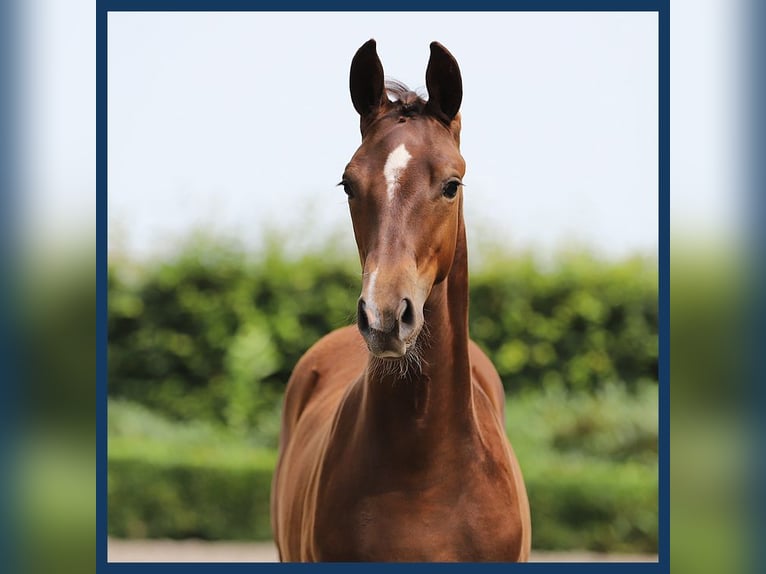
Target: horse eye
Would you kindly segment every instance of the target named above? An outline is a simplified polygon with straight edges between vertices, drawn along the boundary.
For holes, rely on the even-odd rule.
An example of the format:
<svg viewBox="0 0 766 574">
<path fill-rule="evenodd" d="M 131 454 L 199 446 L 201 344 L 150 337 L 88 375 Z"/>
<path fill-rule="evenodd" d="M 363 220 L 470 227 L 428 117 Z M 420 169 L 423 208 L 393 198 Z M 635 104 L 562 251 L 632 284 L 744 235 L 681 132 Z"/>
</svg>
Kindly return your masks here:
<svg viewBox="0 0 766 574">
<path fill-rule="evenodd" d="M 457 194 L 459 187 L 463 184 L 457 180 L 451 180 L 446 182 L 443 188 L 442 193 L 443 196 L 449 199 L 453 199 Z"/>
<path fill-rule="evenodd" d="M 341 186 L 342 186 L 345 192 L 349 199 L 353 197 L 354 196 L 353 191 L 351 184 L 347 181 L 346 180 L 342 180 L 341 182 L 336 185 Z"/>
</svg>

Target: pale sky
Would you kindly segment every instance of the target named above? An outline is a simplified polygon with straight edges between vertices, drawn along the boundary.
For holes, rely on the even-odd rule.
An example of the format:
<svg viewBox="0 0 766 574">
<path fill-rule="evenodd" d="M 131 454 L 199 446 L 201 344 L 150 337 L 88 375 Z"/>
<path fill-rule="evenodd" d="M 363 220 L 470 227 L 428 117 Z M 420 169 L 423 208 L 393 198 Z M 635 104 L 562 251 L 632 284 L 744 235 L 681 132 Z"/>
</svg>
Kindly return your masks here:
<svg viewBox="0 0 766 574">
<path fill-rule="evenodd" d="M 524 13 L 391 14 L 118 14 L 110 16 L 111 89 L 112 137 L 111 175 L 109 192 L 111 245 L 141 256 L 161 251 L 195 225 L 211 225 L 255 242 L 264 219 L 278 223 L 293 216 L 295 206 L 278 202 L 308 188 L 298 204 L 314 199 L 318 233 L 325 219 L 350 240 L 348 215 L 333 186 L 358 142 L 356 119 L 347 94 L 348 65 L 357 46 L 374 35 L 387 72 L 415 85 L 422 84 L 430 40 L 439 39 L 454 52 L 461 64 L 465 84 L 464 145 L 471 195 L 466 197 L 470 241 L 487 227 L 517 248 L 533 245 L 549 250 L 573 237 L 618 256 L 636 250 L 656 249 L 656 169 L 654 136 L 637 139 L 609 137 L 609 127 L 627 122 L 622 135 L 656 130 L 656 14 Z M 20 126 L 21 223 L 25 243 L 54 254 L 64 245 L 87 245 L 95 237 L 96 85 L 95 0 L 30 0 L 20 5 Z M 671 12 L 671 231 L 699 241 L 741 236 L 746 205 L 743 159 L 746 60 L 744 1 L 677 1 Z M 179 74 L 195 85 L 177 101 L 206 114 L 237 115 L 221 123 L 216 138 L 188 132 L 190 124 L 202 128 L 213 121 L 194 116 L 194 122 L 163 111 L 161 91 L 176 88 Z M 279 132 L 268 134 L 278 118 L 283 129 L 303 130 L 290 146 L 303 163 L 286 176 L 261 160 L 280 157 Z M 291 83 L 294 77 L 308 77 L 315 83 L 313 100 L 305 101 Z M 315 132 L 306 127 L 306 121 L 326 121 L 330 131 Z M 279 113 L 287 100 L 296 109 L 299 113 Z M 257 116 L 255 106 L 265 102 L 269 111 Z M 240 90 L 242 107 L 228 105 Z M 613 156 L 600 172 L 598 157 Z M 263 19 L 288 21 L 288 25 L 272 26 Z M 284 74 L 286 54 L 295 73 Z M 146 100 L 150 89 L 156 105 L 147 107 Z M 315 134 L 327 145 L 313 146 Z M 277 193 L 264 192 L 277 181 Z M 600 154 L 584 153 L 595 144 Z M 146 160 L 161 155 L 166 163 Z M 201 22 L 219 22 L 205 30 Z M 321 114 L 304 113 L 321 106 Z M 218 161 L 224 147 L 231 152 Z"/>
<path fill-rule="evenodd" d="M 108 179 L 110 246 L 138 256 L 164 254 L 192 229 L 204 228 L 257 246 L 265 225 L 291 230 L 304 241 L 314 244 L 336 229 L 353 245 L 346 196 L 335 186 L 360 140 L 357 117 L 348 94 L 348 71 L 354 51 L 373 36 L 386 73 L 416 88 L 423 85 L 431 40 L 441 41 L 459 61 L 464 82 L 462 152 L 468 165 L 465 181 L 466 220 L 470 242 L 491 238 L 517 249 L 532 248 L 544 252 L 579 244 L 608 256 L 656 252 L 658 229 L 657 113 L 658 34 L 656 13 L 261 13 L 110 13 L 109 18 Z"/>
</svg>

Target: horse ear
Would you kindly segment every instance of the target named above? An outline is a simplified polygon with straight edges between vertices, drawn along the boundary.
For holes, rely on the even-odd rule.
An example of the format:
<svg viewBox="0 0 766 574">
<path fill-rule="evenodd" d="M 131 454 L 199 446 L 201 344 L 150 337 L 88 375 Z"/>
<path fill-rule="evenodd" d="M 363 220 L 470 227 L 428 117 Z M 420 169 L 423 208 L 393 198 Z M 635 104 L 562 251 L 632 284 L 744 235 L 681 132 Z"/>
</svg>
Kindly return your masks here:
<svg viewBox="0 0 766 574">
<path fill-rule="evenodd" d="M 354 107 L 363 119 L 379 109 L 384 96 L 384 74 L 382 65 L 376 51 L 376 43 L 374 39 L 370 39 L 358 49 L 351 63 L 350 78 L 350 89 L 351 97 Z"/>
<path fill-rule="evenodd" d="M 430 57 L 426 72 L 426 85 L 429 95 L 426 110 L 448 125 L 449 125 L 458 113 L 462 100 L 462 79 L 457 62 L 450 52 L 438 42 L 431 42 L 430 47 Z"/>
</svg>

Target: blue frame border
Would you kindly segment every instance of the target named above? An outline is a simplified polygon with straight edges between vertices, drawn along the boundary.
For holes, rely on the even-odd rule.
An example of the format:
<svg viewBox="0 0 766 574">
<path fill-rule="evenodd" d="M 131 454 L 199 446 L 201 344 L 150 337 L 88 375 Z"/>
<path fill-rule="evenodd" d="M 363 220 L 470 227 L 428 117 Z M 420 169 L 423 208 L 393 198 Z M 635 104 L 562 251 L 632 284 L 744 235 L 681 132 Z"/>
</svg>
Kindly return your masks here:
<svg viewBox="0 0 766 574">
<path fill-rule="evenodd" d="M 105 0 L 97 0 L 96 11 L 96 64 L 97 70 L 96 95 L 96 268 L 96 456 L 96 571 L 100 573 L 108 570 L 107 557 L 107 403 L 108 302 L 107 293 L 108 251 L 107 160 L 107 125 L 108 121 L 107 106 L 107 72 L 108 68 L 107 37 L 108 5 Z"/>
<path fill-rule="evenodd" d="M 376 3 L 363 9 L 349 0 L 334 0 L 328 2 L 296 1 L 288 5 L 274 0 L 258 2 L 242 0 L 97 0 L 96 12 L 97 118 L 97 198 L 97 325 L 96 450 L 97 460 L 96 571 L 129 573 L 180 572 L 211 573 L 259 570 L 315 568 L 327 572 L 361 568 L 352 564 L 186 563 L 107 563 L 107 325 L 108 313 L 107 290 L 108 247 L 107 136 L 108 13 L 124 11 L 412 11 L 462 11 L 467 7 L 461 2 L 446 2 L 389 0 L 384 7 Z M 670 150 L 669 133 L 669 59 L 670 35 L 669 0 L 512 0 L 504 3 L 479 0 L 470 6 L 471 11 L 621 11 L 658 13 L 659 190 L 659 373 L 659 438 L 658 453 L 659 485 L 659 534 L 658 563 L 531 563 L 524 565 L 494 564 L 366 564 L 361 567 L 370 572 L 417 569 L 465 571 L 476 569 L 499 572 L 509 568 L 530 568 L 540 572 L 670 573 L 669 496 L 670 397 L 669 342 L 669 154 Z"/>
<path fill-rule="evenodd" d="M 21 180 L 18 144 L 22 130 L 18 117 L 21 99 L 18 87 L 23 73 L 14 55 L 21 38 L 17 23 L 21 14 L 17 2 L 0 3 L 0 82 L 4 82 L 0 95 L 0 377 L 4 381 L 0 386 L 0 459 L 12 468 L 19 456 L 18 432 L 22 429 L 18 407 L 27 397 L 22 392 L 22 368 L 24 339 L 16 306 L 20 265 L 21 229 L 16 215 L 21 211 Z M 21 538 L 14 523 L 20 509 L 14 497 L 18 489 L 16 473 L 2 472 L 0 476 L 0 556 L 6 569 L 15 570 L 21 566 Z"/>
<path fill-rule="evenodd" d="M 218 12 L 227 11 L 361 11 L 549 11 L 570 11 L 641 12 L 650 11 L 667 13 L 668 0 L 509 0 L 505 1 L 477 0 L 467 9 L 467 5 L 461 1 L 437 2 L 433 0 L 389 0 L 384 4 L 380 2 L 374 2 L 362 7 L 359 3 L 352 0 L 338 0 L 324 1 L 298 0 L 290 2 L 288 6 L 277 0 L 101 0 L 97 9 L 109 11 L 206 11 Z"/>
</svg>

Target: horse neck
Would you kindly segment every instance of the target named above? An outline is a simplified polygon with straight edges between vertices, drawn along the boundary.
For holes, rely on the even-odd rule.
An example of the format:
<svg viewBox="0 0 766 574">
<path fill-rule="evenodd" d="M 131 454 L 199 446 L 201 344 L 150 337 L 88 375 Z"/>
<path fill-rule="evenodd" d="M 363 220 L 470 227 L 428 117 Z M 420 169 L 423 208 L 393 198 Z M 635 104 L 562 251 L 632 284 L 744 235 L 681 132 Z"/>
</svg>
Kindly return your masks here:
<svg viewBox="0 0 766 574">
<path fill-rule="evenodd" d="M 399 434 L 403 444 L 415 445 L 417 436 L 439 440 L 449 438 L 466 431 L 473 423 L 472 409 L 473 401 L 468 350 L 468 284 L 466 239 L 461 204 L 455 253 L 449 274 L 445 280 L 434 286 L 424 306 L 425 326 L 420 338 L 425 338 L 421 345 L 421 370 L 411 369 L 403 379 L 395 375 L 382 373 L 371 355 L 365 375 L 364 407 L 374 426 L 391 441 Z"/>
</svg>

